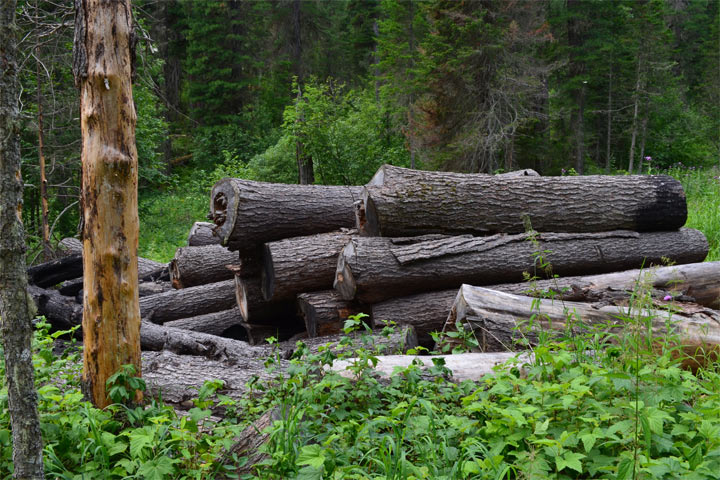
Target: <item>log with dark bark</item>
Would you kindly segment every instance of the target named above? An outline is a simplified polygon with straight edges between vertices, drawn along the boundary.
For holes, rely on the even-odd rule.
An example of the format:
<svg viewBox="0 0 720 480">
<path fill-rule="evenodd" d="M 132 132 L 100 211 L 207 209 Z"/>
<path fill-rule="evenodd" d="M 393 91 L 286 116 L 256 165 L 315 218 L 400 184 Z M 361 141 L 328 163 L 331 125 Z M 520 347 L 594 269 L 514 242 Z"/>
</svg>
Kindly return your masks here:
<svg viewBox="0 0 720 480">
<path fill-rule="evenodd" d="M 74 298 L 61 295 L 57 290 L 45 289 L 30 285 L 28 288 L 28 292 L 35 302 L 38 311 L 38 315 L 45 316 L 48 321 L 55 329 L 66 330 L 81 324 L 82 320 L 82 304 L 77 303 Z"/>
<path fill-rule="evenodd" d="M 294 325 L 301 324 L 302 320 L 298 316 L 296 305 L 294 300 L 287 300 L 271 301 L 265 300 L 262 294 L 260 278 L 243 278 L 236 275 L 234 281 L 236 293 L 236 303 L 240 310 L 242 318 L 246 323 L 254 325 L 271 325 L 275 326 L 284 325 Z"/>
<path fill-rule="evenodd" d="M 42 288 L 53 286 L 67 280 L 83 276 L 83 268 L 82 255 L 74 254 L 27 268 L 28 283 L 35 285 Z"/>
<path fill-rule="evenodd" d="M 167 292 L 156 295 L 140 298 L 140 306 L 142 319 L 158 323 L 231 309 L 235 306 L 235 290 L 234 279 Z"/>
<path fill-rule="evenodd" d="M 624 331 L 634 334 L 649 321 L 653 336 L 658 337 L 670 336 L 692 360 L 693 365 L 705 365 L 716 358 L 720 345 L 720 312 L 711 309 L 678 303 L 673 304 L 672 314 L 666 309 L 654 309 L 652 305 L 643 307 L 642 312 L 620 305 L 595 304 L 565 301 L 542 301 L 538 303 L 533 297 L 515 295 L 479 287 L 463 285 L 459 291 L 447 320 L 444 331 L 454 331 L 458 323 L 473 330 L 479 342 L 481 352 L 513 350 L 521 337 L 535 345 L 539 331 L 562 333 L 570 331 L 577 334 L 599 328 L 609 334 L 622 335 Z M 632 322 L 631 318 L 641 314 L 643 319 L 640 324 Z M 534 318 L 531 326 L 529 319 Z"/>
<path fill-rule="evenodd" d="M 637 231 L 653 231 L 674 230 L 684 225 L 687 215 L 687 207 L 683 188 L 677 180 L 667 176 L 610 176 L 520 177 L 509 178 L 472 176 L 464 180 L 425 180 L 413 183 L 376 187 L 366 187 L 363 194 L 366 223 L 364 230 L 370 236 L 405 236 L 429 233 L 478 234 L 499 233 L 517 233 L 526 231 L 528 220 L 534 230 L 549 232 L 598 232 L 621 229 Z"/>
<path fill-rule="evenodd" d="M 400 241 L 377 237 L 358 237 L 350 241 L 339 257 L 334 287 L 346 299 L 354 299 L 366 303 L 376 303 L 390 298 L 428 291 L 452 288 L 464 283 L 483 285 L 523 280 L 523 272 L 541 276 L 546 274 L 539 265 L 538 252 L 552 265 L 552 273 L 562 276 L 610 272 L 666 263 L 667 259 L 679 264 L 698 262 L 706 258 L 708 243 L 701 231 L 689 229 L 682 229 L 678 231 L 637 233 L 624 231 L 576 234 L 533 234 L 530 242 L 525 234 L 473 238 L 465 236 L 413 243 L 407 239 Z"/>
<path fill-rule="evenodd" d="M 309 337 L 314 337 L 342 333 L 344 322 L 349 316 L 364 312 L 369 313 L 368 309 L 353 301 L 344 300 L 334 289 L 315 292 L 299 294 L 296 299 L 303 317 Z"/>
<path fill-rule="evenodd" d="M 298 335 L 305 332 L 305 327 L 299 319 L 294 319 L 291 323 L 285 319 L 275 322 L 277 324 L 249 324 L 241 321 L 240 326 L 244 329 L 246 336 L 246 341 L 252 345 L 260 345 L 266 343 L 269 338 L 273 338 L 276 341 L 288 341 Z"/>
<path fill-rule="evenodd" d="M 346 229 L 341 231 L 293 238 L 267 243 L 264 246 L 263 263 L 261 277 L 261 284 L 263 295 L 266 300 L 285 300 L 294 299 L 298 293 L 310 292 L 332 288 L 337 262 L 338 255 L 357 231 Z"/>
<path fill-rule="evenodd" d="M 198 246 L 215 245 L 220 244 L 220 238 L 213 233 L 216 224 L 207 222 L 195 222 L 191 228 L 188 237 L 188 246 Z"/>
<path fill-rule="evenodd" d="M 529 282 L 489 285 L 488 288 L 518 295 L 524 295 L 570 301 L 603 301 L 616 297 L 616 292 L 631 291 L 638 285 L 646 285 L 652 289 L 653 298 L 661 299 L 668 295 L 714 309 L 720 309 L 720 262 L 704 262 L 684 265 L 631 270 L 606 274 L 564 277 Z M 375 323 L 384 320 L 400 324 L 405 323 L 413 325 L 417 331 L 419 344 L 429 348 L 432 344 L 432 339 L 429 333 L 433 331 L 441 331 L 457 294 L 457 288 L 439 291 L 423 293 L 395 298 L 371 305 L 368 312 Z"/>
<path fill-rule="evenodd" d="M 221 243 L 232 250 L 250 250 L 263 243 L 298 236 L 333 231 L 342 228 L 353 228 L 355 221 L 353 203 L 360 198 L 362 187 L 276 184 L 226 178 L 216 183 L 211 191 L 211 213 L 213 221 L 217 226 L 215 232 L 221 239 Z"/>
<path fill-rule="evenodd" d="M 416 183 L 427 182 L 462 182 L 469 179 L 478 178 L 486 178 L 493 177 L 492 175 L 479 173 L 463 173 L 436 171 L 428 171 L 399 167 L 386 164 L 381 166 L 366 186 L 393 186 Z M 502 178 L 512 178 L 529 176 L 534 177 L 540 176 L 537 172 L 531 169 L 524 169 L 500 174 L 495 176 Z"/>
<path fill-rule="evenodd" d="M 167 265 L 140 257 L 138 257 L 138 282 L 155 282 L 161 280 L 169 280 L 169 273 Z M 84 284 L 82 277 L 64 281 L 60 286 L 59 290 L 62 295 L 72 296 L 80 294 Z"/>
<path fill-rule="evenodd" d="M 240 262 L 237 252 L 232 252 L 219 245 L 207 245 L 203 246 L 182 247 L 177 249 L 175 256 L 169 265 L 170 275 L 173 286 L 177 289 L 217 282 L 234 278 L 234 272 L 227 268 L 228 265 L 236 265 Z"/>
<path fill-rule="evenodd" d="M 231 309 L 165 322 L 164 326 L 204 333 L 229 338 L 233 338 L 247 341 L 247 337 L 241 325 L 242 319 L 240 315 L 239 309 L 236 307 Z"/>
</svg>

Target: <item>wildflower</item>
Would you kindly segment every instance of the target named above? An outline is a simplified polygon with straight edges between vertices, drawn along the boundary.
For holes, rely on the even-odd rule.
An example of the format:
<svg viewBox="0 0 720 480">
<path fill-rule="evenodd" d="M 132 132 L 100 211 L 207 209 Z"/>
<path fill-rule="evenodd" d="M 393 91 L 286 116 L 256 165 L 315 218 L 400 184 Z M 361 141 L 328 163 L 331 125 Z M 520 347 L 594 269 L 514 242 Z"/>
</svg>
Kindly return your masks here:
<svg viewBox="0 0 720 480">
<path fill-rule="evenodd" d="M 650 162 L 652 161 L 652 157 L 650 156 L 645 156 L 644 158 L 645 162 Z"/>
<path fill-rule="evenodd" d="M 666 301 L 670 301 L 672 300 L 672 296 L 670 295 L 666 295 L 663 300 Z"/>
<path fill-rule="evenodd" d="M 566 174 L 566 170 L 563 168 L 562 167 L 561 174 L 564 175 Z"/>
</svg>

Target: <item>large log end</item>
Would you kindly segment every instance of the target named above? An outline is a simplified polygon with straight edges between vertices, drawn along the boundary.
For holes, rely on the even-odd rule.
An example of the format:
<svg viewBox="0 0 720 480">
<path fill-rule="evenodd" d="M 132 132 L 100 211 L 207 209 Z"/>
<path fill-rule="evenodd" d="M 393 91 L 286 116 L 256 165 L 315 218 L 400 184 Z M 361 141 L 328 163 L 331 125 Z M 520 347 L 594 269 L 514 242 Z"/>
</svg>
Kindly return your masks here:
<svg viewBox="0 0 720 480">
<path fill-rule="evenodd" d="M 355 298 L 356 290 L 356 283 L 351 270 L 350 261 L 355 255 L 355 243 L 351 240 L 346 246 L 340 254 L 338 258 L 338 262 L 333 287 L 339 293 L 344 300 L 351 300 Z"/>
</svg>

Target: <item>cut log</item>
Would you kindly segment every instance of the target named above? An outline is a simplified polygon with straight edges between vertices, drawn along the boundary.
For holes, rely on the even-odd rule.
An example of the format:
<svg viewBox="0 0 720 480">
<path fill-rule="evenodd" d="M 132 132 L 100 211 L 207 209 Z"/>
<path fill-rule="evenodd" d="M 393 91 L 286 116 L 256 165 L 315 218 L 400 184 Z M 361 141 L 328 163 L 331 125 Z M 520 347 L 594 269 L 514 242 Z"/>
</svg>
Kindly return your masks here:
<svg viewBox="0 0 720 480">
<path fill-rule="evenodd" d="M 227 268 L 228 265 L 236 265 L 240 262 L 237 252 L 232 252 L 219 245 L 207 245 L 203 246 L 182 247 L 177 249 L 175 256 L 171 261 L 169 267 L 171 280 L 174 288 L 184 288 L 232 279 L 234 275 L 233 271 Z"/>
<path fill-rule="evenodd" d="M 45 316 L 48 321 L 55 329 L 66 330 L 81 324 L 82 320 L 82 313 L 83 309 L 82 304 L 77 303 L 74 298 L 61 295 L 57 290 L 45 289 L 32 285 L 28 285 L 28 292 L 34 301 L 38 311 L 38 315 Z"/>
<path fill-rule="evenodd" d="M 216 226 L 212 223 L 206 222 L 195 222 L 190 230 L 188 238 L 188 246 L 203 246 L 220 244 L 220 238 L 214 234 L 213 230 Z"/>
<path fill-rule="evenodd" d="M 299 294 L 297 298 L 298 305 L 302 314 L 309 337 L 314 337 L 341 333 L 346 319 L 350 316 L 366 311 L 369 307 L 364 308 L 356 302 L 345 300 L 334 290 L 328 290 L 316 292 Z M 446 311 L 445 318 L 448 316 Z"/>
<path fill-rule="evenodd" d="M 353 228 L 355 221 L 353 203 L 360 198 L 362 187 L 276 184 L 226 178 L 216 183 L 211 191 L 211 213 L 213 221 L 217 226 L 215 232 L 221 239 L 221 244 L 226 246 L 231 250 L 250 250 L 263 243 L 297 236 L 334 231 L 343 228 Z"/>
<path fill-rule="evenodd" d="M 74 254 L 27 268 L 28 283 L 44 288 L 53 286 L 67 280 L 83 276 L 83 268 L 82 255 Z"/>
<path fill-rule="evenodd" d="M 240 325 L 244 330 L 247 338 L 246 341 L 252 345 L 259 345 L 267 343 L 267 339 L 272 337 L 277 341 L 288 341 L 292 338 L 305 331 L 304 325 L 297 319 L 291 322 L 283 321 L 279 321 L 277 325 L 259 324 L 249 324 L 241 321 Z"/>
<path fill-rule="evenodd" d="M 528 229 L 528 220 L 534 230 L 548 232 L 599 232 L 622 229 L 644 232 L 673 230 L 685 225 L 687 214 L 685 194 L 679 181 L 667 176 L 613 176 L 519 177 L 510 178 L 472 176 L 464 180 L 429 180 L 405 184 L 365 188 L 363 195 L 366 223 L 364 230 L 370 236 L 406 236 L 430 233 L 476 234 L 483 235 L 490 233 L 519 233 Z"/>
<path fill-rule="evenodd" d="M 144 297 L 152 295 L 155 295 L 173 290 L 172 285 L 168 282 L 162 282 L 149 281 L 145 282 L 139 283 L 138 287 L 139 293 L 139 297 Z"/>
<path fill-rule="evenodd" d="M 302 320 L 299 318 L 296 306 L 295 301 L 291 300 L 269 301 L 264 299 L 261 289 L 261 283 L 260 278 L 243 278 L 236 275 L 234 280 L 236 295 L 236 303 L 240 310 L 244 322 L 253 325 L 270 325 L 274 326 L 287 325 L 295 325 L 302 324 Z"/>
<path fill-rule="evenodd" d="M 169 280 L 169 274 L 167 265 L 140 257 L 138 257 L 138 282 L 153 282 L 161 280 Z M 69 296 L 74 296 L 79 294 L 83 288 L 83 276 L 64 281 L 60 286 L 59 290 L 61 294 Z"/>
<path fill-rule="evenodd" d="M 691 229 L 682 229 L 678 231 L 640 233 L 623 231 L 588 234 L 533 234 L 534 241 L 529 241 L 526 234 L 514 235 L 499 235 L 477 238 L 460 237 L 412 243 L 377 237 L 358 237 L 350 241 L 339 257 L 334 287 L 345 300 L 355 299 L 365 303 L 376 303 L 390 298 L 428 291 L 459 287 L 463 282 L 484 285 L 523 280 L 523 272 L 540 276 L 545 274 L 538 265 L 537 252 L 545 252 L 544 257 L 552 266 L 552 273 L 562 276 L 610 272 L 666 263 L 667 259 L 679 264 L 699 262 L 706 257 L 708 246 L 707 241 L 701 232 Z"/>
<path fill-rule="evenodd" d="M 489 285 L 488 288 L 518 295 L 538 296 L 547 297 L 552 291 L 552 298 L 573 301 L 594 301 L 603 300 L 617 291 L 632 291 L 639 283 L 656 290 L 652 293 L 654 298 L 661 299 L 667 295 L 672 295 L 674 299 L 685 298 L 689 301 L 713 309 L 720 309 L 720 262 L 704 262 L 684 265 L 631 270 L 613 273 L 596 275 L 563 277 L 532 282 Z M 433 342 L 429 333 L 442 330 L 458 291 L 454 289 L 450 289 L 395 298 L 371 305 L 369 311 L 374 322 L 386 320 L 400 324 L 404 323 L 413 325 L 418 335 L 419 345 L 431 348 Z"/>
<path fill-rule="evenodd" d="M 389 378 L 395 374 L 397 368 L 405 369 L 412 365 L 422 364 L 422 368 L 432 368 L 437 361 L 444 362 L 444 368 L 448 370 L 451 375 L 450 379 L 456 382 L 460 382 L 468 380 L 476 382 L 481 380 L 485 375 L 492 374 L 497 366 L 509 363 L 516 365 L 532 364 L 534 360 L 533 354 L 512 352 L 488 352 L 484 353 L 468 353 L 448 355 L 417 356 L 409 355 L 388 355 L 376 357 L 377 362 L 372 369 L 382 377 Z M 346 378 L 353 378 L 354 373 L 347 369 L 357 362 L 356 358 L 335 360 L 330 368 Z"/>
<path fill-rule="evenodd" d="M 462 173 L 438 171 L 428 171 L 399 167 L 386 164 L 381 166 L 373 177 L 365 186 L 394 186 L 414 183 L 442 181 L 443 182 L 462 182 L 469 179 L 478 178 L 486 178 L 493 177 L 493 175 L 477 173 Z M 496 177 L 505 178 L 510 178 L 530 176 L 535 177 L 540 176 L 537 172 L 531 169 L 523 169 L 495 175 Z"/>
<path fill-rule="evenodd" d="M 348 229 L 342 231 L 292 238 L 264 244 L 263 264 L 261 278 L 261 283 L 263 295 L 266 300 L 288 300 L 293 299 L 300 293 L 323 290 L 332 288 L 337 262 L 338 255 L 356 232 Z"/>
<path fill-rule="evenodd" d="M 141 315 L 143 319 L 158 323 L 201 315 L 230 309 L 235 306 L 235 286 L 233 280 L 219 282 L 176 290 L 141 298 L 140 303 Z"/>
<path fill-rule="evenodd" d="M 64 255 L 81 255 L 83 250 L 82 242 L 78 239 L 73 237 L 67 237 L 62 239 L 58 243 L 58 250 Z"/>
<path fill-rule="evenodd" d="M 269 410 L 240 433 L 238 437 L 233 440 L 233 445 L 223 454 L 221 462 L 225 467 L 225 472 L 234 474 L 234 478 L 240 478 L 253 473 L 259 463 L 268 458 L 270 455 L 259 448 L 266 443 L 271 435 L 266 430 L 275 423 L 273 422 L 283 419 L 281 411 L 278 407 Z M 240 466 L 234 458 L 246 458 Z"/>
<path fill-rule="evenodd" d="M 202 315 L 165 322 L 164 326 L 209 334 L 229 338 L 233 338 L 242 340 L 246 340 L 247 336 L 241 326 L 242 319 L 240 315 L 239 309 L 236 307 L 231 309 Z M 240 330 L 244 335 L 238 336 Z"/>
<path fill-rule="evenodd" d="M 527 339 L 532 344 L 536 343 L 538 331 L 562 333 L 571 330 L 575 335 L 599 327 L 609 333 L 621 333 L 624 328 L 636 329 L 642 327 L 649 319 L 653 335 L 660 337 L 668 334 L 676 338 L 683 350 L 699 364 L 704 365 L 716 358 L 720 342 L 720 312 L 705 308 L 675 304 L 671 316 L 668 310 L 642 309 L 642 324 L 629 324 L 627 319 L 638 313 L 630 314 L 628 307 L 612 305 L 595 305 L 587 303 L 545 300 L 538 303 L 533 297 L 514 295 L 485 288 L 462 285 L 445 324 L 445 331 L 455 330 L 458 323 L 471 328 L 478 339 L 481 351 L 491 352 L 513 350 L 520 338 Z M 531 317 L 534 319 L 532 325 L 528 322 Z M 568 322 L 569 314 L 573 323 Z"/>
</svg>

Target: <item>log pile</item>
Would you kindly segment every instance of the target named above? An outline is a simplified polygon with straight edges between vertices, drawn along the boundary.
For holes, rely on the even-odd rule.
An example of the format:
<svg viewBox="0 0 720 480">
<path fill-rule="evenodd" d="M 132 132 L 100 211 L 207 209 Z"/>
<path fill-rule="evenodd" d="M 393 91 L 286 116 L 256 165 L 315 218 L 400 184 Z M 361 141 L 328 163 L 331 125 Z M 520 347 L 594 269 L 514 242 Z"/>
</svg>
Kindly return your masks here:
<svg viewBox="0 0 720 480">
<path fill-rule="evenodd" d="M 159 350 L 228 362 L 227 355 L 245 359 L 261 355 L 265 338 L 325 337 L 341 333 L 348 316 L 363 312 L 370 328 L 389 322 L 409 326 L 422 346 L 434 347 L 433 333 L 454 328 L 457 321 L 473 326 L 488 351 L 499 351 L 513 341 L 513 323 L 505 312 L 502 321 L 477 320 L 474 315 L 488 315 L 481 305 L 462 306 L 457 302 L 492 302 L 471 293 L 469 285 L 484 286 L 504 299 L 552 294 L 566 302 L 584 302 L 602 306 L 623 304 L 620 292 L 632 290 L 642 272 L 652 266 L 650 281 L 655 299 L 669 295 L 710 311 L 720 306 L 720 262 L 702 263 L 709 249 L 703 233 L 683 227 L 688 212 L 681 184 L 667 176 L 629 176 L 541 177 L 530 169 L 503 175 L 464 174 L 410 170 L 384 165 L 366 186 L 349 187 L 274 184 L 224 178 L 211 189 L 209 218 L 214 222 L 193 224 L 187 246 L 179 248 L 169 265 L 147 265 L 141 285 L 142 341 L 145 350 Z M 54 265 L 33 266 L 31 292 L 41 312 L 61 328 L 77 324 L 83 312 L 78 297 L 80 253 L 67 241 L 68 256 Z M 707 340 L 697 332 L 719 318 L 709 314 L 702 319 L 688 306 L 688 326 L 677 331 L 700 342 Z M 155 371 L 163 370 L 155 355 Z"/>
</svg>

